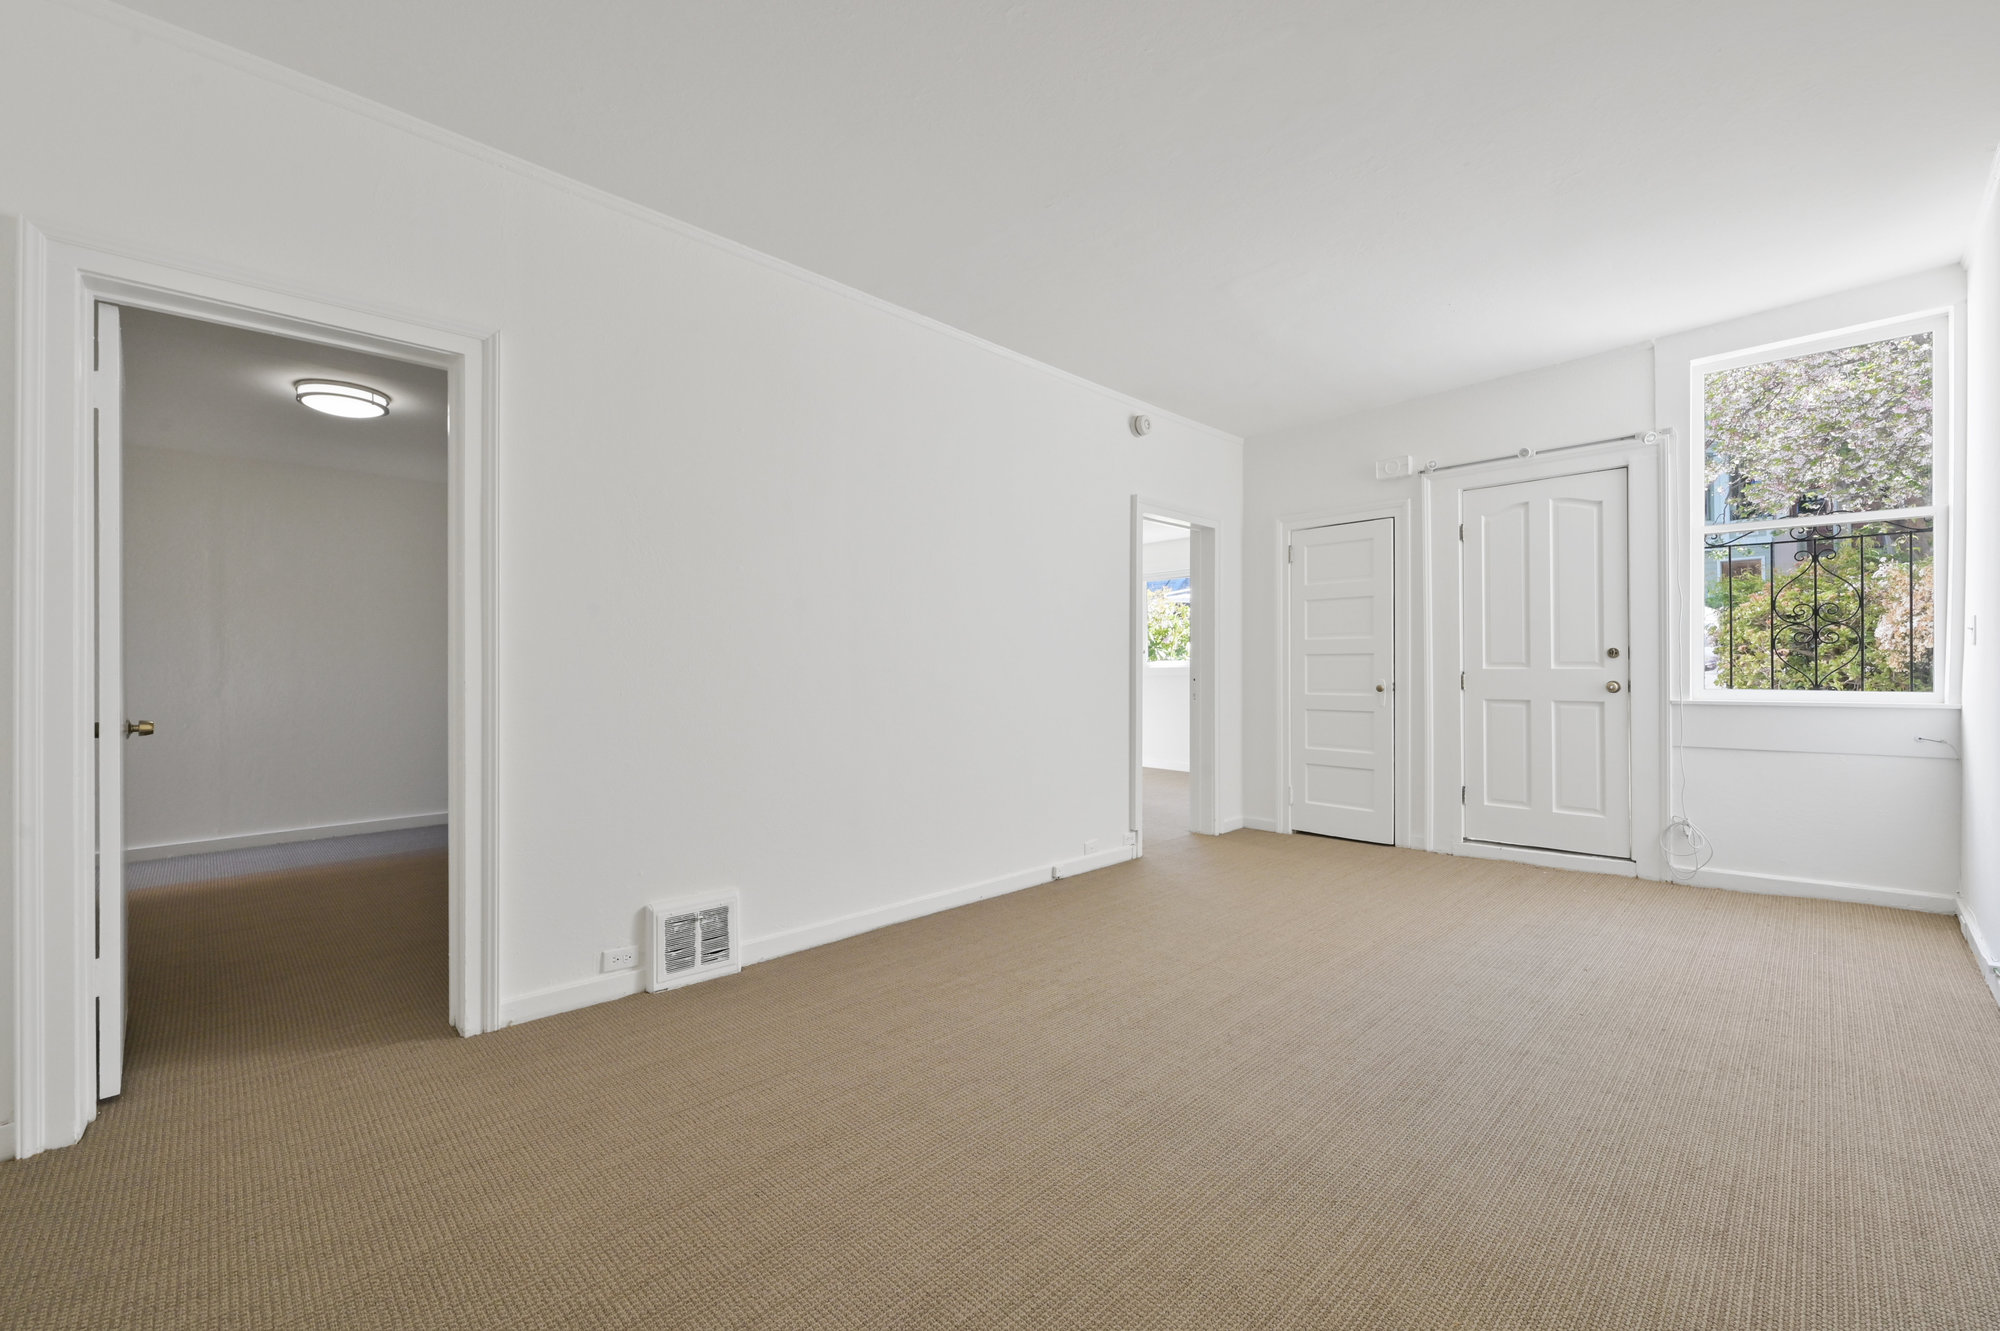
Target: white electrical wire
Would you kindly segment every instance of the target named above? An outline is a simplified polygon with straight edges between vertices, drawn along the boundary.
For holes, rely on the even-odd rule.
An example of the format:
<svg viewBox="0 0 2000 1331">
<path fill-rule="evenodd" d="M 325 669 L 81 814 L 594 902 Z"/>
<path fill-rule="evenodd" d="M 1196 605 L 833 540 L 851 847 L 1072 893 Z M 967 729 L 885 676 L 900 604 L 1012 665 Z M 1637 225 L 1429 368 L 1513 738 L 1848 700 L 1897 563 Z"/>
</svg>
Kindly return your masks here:
<svg viewBox="0 0 2000 1331">
<path fill-rule="evenodd" d="M 1669 821 L 1659 839 L 1669 877 L 1675 882 L 1690 883 L 1713 857 L 1713 845 L 1686 813 L 1683 703 L 1675 703 L 1670 698 L 1670 761 L 1673 765 L 1673 789 Z M 1685 614 L 1684 593 L 1685 561 L 1674 559 L 1672 576 L 1674 615 Z M 1683 861 L 1693 861 L 1684 867 Z"/>
</svg>

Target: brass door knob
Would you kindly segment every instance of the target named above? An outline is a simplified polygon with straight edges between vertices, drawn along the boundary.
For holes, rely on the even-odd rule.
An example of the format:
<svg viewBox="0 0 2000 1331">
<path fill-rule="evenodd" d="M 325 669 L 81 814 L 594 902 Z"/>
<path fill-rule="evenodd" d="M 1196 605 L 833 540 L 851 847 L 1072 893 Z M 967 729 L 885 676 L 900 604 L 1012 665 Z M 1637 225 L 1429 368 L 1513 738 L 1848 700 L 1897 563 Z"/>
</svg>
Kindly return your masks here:
<svg viewBox="0 0 2000 1331">
<path fill-rule="evenodd" d="M 1621 684 L 1617 681 L 1609 681 L 1606 685 L 1606 691 L 1612 693 L 1617 693 L 1621 691 Z"/>
<path fill-rule="evenodd" d="M 141 737 L 152 736 L 155 732 L 155 725 L 151 721 L 142 720 L 135 722 L 127 721 L 125 728 L 125 733 L 127 737 L 137 736 Z"/>
</svg>

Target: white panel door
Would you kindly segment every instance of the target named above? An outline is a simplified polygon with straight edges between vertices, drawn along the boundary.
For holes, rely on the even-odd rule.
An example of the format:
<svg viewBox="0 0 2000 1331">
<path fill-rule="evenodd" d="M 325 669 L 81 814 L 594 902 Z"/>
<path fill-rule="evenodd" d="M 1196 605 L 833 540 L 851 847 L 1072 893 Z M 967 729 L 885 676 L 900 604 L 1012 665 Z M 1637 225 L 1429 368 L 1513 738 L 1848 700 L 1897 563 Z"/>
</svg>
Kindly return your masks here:
<svg viewBox="0 0 2000 1331">
<path fill-rule="evenodd" d="M 95 535 L 96 817 L 94 854 L 96 863 L 95 942 L 91 989 L 97 1029 L 97 1081 L 100 1100 L 121 1094 L 126 1018 L 123 749 L 128 733 L 124 709 L 122 607 L 122 350 L 119 308 L 100 302 L 95 307 L 95 363 L 88 381 L 94 440 Z"/>
<path fill-rule="evenodd" d="M 1625 858 L 1631 856 L 1630 745 L 1626 471 L 1620 469 L 1465 491 L 1463 503 L 1462 592 L 1464 835 L 1473 840 Z"/>
<path fill-rule="evenodd" d="M 1393 519 L 1385 518 L 1296 531 L 1289 553 L 1290 759 L 1290 825 L 1295 830 L 1388 844 L 1394 844 L 1393 765 L 1394 600 Z"/>
</svg>

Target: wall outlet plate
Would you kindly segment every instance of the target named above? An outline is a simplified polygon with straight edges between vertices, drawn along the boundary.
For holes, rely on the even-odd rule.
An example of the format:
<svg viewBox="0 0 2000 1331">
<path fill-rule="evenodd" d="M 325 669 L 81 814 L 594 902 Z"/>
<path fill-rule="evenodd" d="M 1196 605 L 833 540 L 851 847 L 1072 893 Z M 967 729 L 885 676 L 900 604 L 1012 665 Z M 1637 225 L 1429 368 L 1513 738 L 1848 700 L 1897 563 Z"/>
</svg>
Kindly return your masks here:
<svg viewBox="0 0 2000 1331">
<path fill-rule="evenodd" d="M 1095 853 L 1099 848 L 1100 843 L 1098 839 L 1089 839 L 1084 842 L 1084 854 L 1090 854 Z"/>
<path fill-rule="evenodd" d="M 1414 475 L 1414 457 L 1407 456 L 1379 459 L 1374 462 L 1374 475 L 1376 480 L 1399 479 Z"/>
<path fill-rule="evenodd" d="M 637 964 L 636 948 L 631 946 L 606 949 L 601 953 L 601 970 L 606 973 L 635 968 Z"/>
</svg>

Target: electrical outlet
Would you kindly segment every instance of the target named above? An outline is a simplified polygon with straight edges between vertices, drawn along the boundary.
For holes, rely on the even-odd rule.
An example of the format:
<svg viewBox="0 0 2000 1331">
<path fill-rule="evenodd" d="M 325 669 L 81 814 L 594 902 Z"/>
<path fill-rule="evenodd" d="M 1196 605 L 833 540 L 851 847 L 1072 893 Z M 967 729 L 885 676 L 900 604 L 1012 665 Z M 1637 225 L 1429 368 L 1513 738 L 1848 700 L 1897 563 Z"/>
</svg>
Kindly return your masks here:
<svg viewBox="0 0 2000 1331">
<path fill-rule="evenodd" d="M 637 964 L 636 947 L 627 947 L 604 949 L 601 955 L 601 970 L 606 973 L 635 968 Z"/>
<path fill-rule="evenodd" d="M 1084 854 L 1092 854 L 1098 851 L 1100 844 L 1099 839 L 1089 839 L 1084 842 Z"/>
</svg>

